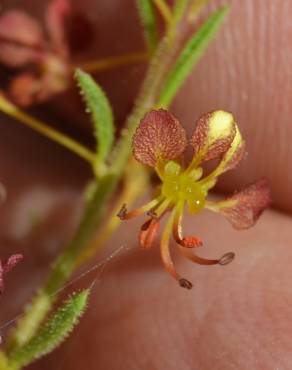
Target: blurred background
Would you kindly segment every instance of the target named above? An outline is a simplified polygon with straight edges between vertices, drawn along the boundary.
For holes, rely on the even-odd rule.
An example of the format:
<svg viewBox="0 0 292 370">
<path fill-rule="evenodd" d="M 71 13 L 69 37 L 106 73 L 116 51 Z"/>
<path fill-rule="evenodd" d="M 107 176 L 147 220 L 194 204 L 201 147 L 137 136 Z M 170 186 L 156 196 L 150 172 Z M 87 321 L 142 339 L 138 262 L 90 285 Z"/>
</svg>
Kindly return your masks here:
<svg viewBox="0 0 292 370">
<path fill-rule="evenodd" d="M 288 213 L 292 211 L 292 173 L 291 169 L 292 151 L 292 103 L 291 71 L 292 53 L 288 40 L 292 40 L 292 27 L 291 22 L 292 4 L 290 0 L 231 0 L 227 1 L 212 1 L 202 16 L 223 3 L 230 3 L 232 10 L 228 20 L 175 101 L 171 109 L 191 132 L 195 121 L 203 112 L 220 108 L 233 112 L 246 139 L 249 154 L 238 170 L 227 174 L 219 184 L 219 191 L 231 191 L 260 177 L 267 177 L 271 184 L 275 208 Z M 91 175 L 89 167 L 73 154 L 1 114 L 0 121 L 0 180 L 7 190 L 7 201 L 1 205 L 0 222 L 0 239 L 1 257 L 19 251 L 24 253 L 26 262 L 17 267 L 17 273 L 7 277 L 7 294 L 1 303 L 0 324 L 13 317 L 41 281 L 55 255 L 64 241 L 68 239 L 77 224 L 82 207 L 82 190 Z M 144 51 L 143 37 L 134 0 L 71 0 L 73 11 L 67 26 L 71 57 L 76 63 L 137 51 Z M 90 120 L 84 109 L 76 88 L 72 85 L 68 90 L 42 103 L 29 108 L 29 112 L 78 139 L 89 146 L 93 145 Z M 143 62 L 93 74 L 97 81 L 103 86 L 113 106 L 117 125 L 121 127 L 131 108 L 147 65 Z M 2 2 L 0 17 L 8 9 L 21 9 L 43 23 L 46 0 L 7 0 Z M 2 79 L 13 78 L 14 72 L 2 66 L 0 75 Z"/>
</svg>

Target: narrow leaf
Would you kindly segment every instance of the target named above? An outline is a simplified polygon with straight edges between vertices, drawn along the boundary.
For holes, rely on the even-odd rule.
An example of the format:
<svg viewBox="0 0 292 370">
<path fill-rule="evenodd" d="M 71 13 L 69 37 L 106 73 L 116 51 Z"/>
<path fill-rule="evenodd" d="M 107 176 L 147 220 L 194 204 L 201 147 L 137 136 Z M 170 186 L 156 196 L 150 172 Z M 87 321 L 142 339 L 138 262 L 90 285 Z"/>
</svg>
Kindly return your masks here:
<svg viewBox="0 0 292 370">
<path fill-rule="evenodd" d="M 157 25 L 155 14 L 155 11 L 152 0 L 137 0 L 137 6 L 141 21 L 142 24 L 144 28 L 145 37 L 147 45 L 147 47 L 151 55 L 153 53 L 157 45 L 158 38 Z"/>
<path fill-rule="evenodd" d="M 193 67 L 196 65 L 203 53 L 213 39 L 226 16 L 230 8 L 226 6 L 213 13 L 199 29 L 193 37 L 191 37 L 182 51 L 175 64 L 170 72 L 162 89 L 158 105 L 159 106 L 167 107 L 170 103 L 180 87 L 191 72 Z"/>
<path fill-rule="evenodd" d="M 94 80 L 89 74 L 79 69 L 77 69 L 75 73 L 75 77 L 80 88 L 86 104 L 86 110 L 91 113 L 92 119 L 94 126 L 94 132 L 97 143 L 96 159 L 97 163 L 103 163 L 111 150 L 114 139 L 114 129 L 113 116 L 110 104 L 103 90 Z"/>
<path fill-rule="evenodd" d="M 55 313 L 24 346 L 16 348 L 9 353 L 9 365 L 13 369 L 19 369 L 37 359 L 51 352 L 65 340 L 65 339 L 73 329 L 78 322 L 78 320 L 84 311 L 88 300 L 89 290 L 85 290 L 83 291 L 72 295 Z"/>
</svg>

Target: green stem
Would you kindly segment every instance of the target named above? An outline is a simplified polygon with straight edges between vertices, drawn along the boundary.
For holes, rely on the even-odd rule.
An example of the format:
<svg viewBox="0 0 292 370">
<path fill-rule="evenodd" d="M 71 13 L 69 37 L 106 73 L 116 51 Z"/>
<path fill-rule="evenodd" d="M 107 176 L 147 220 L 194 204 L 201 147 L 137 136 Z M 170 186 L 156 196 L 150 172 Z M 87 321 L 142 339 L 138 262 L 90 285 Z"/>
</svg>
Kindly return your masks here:
<svg viewBox="0 0 292 370">
<path fill-rule="evenodd" d="M 154 3 L 158 9 L 161 15 L 164 19 L 167 24 L 171 24 L 172 20 L 172 14 L 170 9 L 167 3 L 163 0 L 153 0 Z"/>
<path fill-rule="evenodd" d="M 172 46 L 174 42 L 175 32 L 175 25 L 168 30 L 167 35 L 163 38 L 158 47 L 156 52 L 151 61 L 147 74 L 145 78 L 139 95 L 136 100 L 134 108 L 126 121 L 125 130 L 123 130 L 122 135 L 112 154 L 111 163 L 111 170 L 117 174 L 121 174 L 125 166 L 131 151 L 131 143 L 133 135 L 140 121 L 146 113 L 156 105 L 161 85 L 165 76 L 166 71 L 173 52 Z"/>
<path fill-rule="evenodd" d="M 8 364 L 7 358 L 5 354 L 1 351 L 0 352 L 0 369 L 3 370 L 12 370 L 10 366 Z"/>
<path fill-rule="evenodd" d="M 29 306 L 23 317 L 19 322 L 11 340 L 8 341 L 7 350 L 8 355 L 12 350 L 25 344 L 35 333 L 40 324 L 50 309 L 55 299 L 57 291 L 62 287 L 72 273 L 76 265 L 76 261 L 83 250 L 83 247 L 88 244 L 102 217 L 105 203 L 109 198 L 113 191 L 117 183 L 117 179 L 114 180 L 113 176 L 107 175 L 100 179 L 96 190 L 91 201 L 85 210 L 84 215 L 78 228 L 75 235 L 64 251 L 57 259 L 53 265 L 52 270 L 44 286 L 39 291 Z"/>
<path fill-rule="evenodd" d="M 91 164 L 95 161 L 95 153 L 91 151 L 78 142 L 66 135 L 58 131 L 50 126 L 20 110 L 19 108 L 9 101 L 2 95 L 0 95 L 0 110 L 11 117 L 15 118 L 19 122 L 29 127 L 54 141 L 70 150 Z"/>
<path fill-rule="evenodd" d="M 33 336 L 53 304 L 56 293 L 65 283 L 72 273 L 78 263 L 78 257 L 83 253 L 86 246 L 99 225 L 102 218 L 106 203 L 115 190 L 126 165 L 131 151 L 131 144 L 132 136 L 141 119 L 147 111 L 155 105 L 161 84 L 168 66 L 169 58 L 173 51 L 172 44 L 174 40 L 176 25 L 173 24 L 159 46 L 150 66 L 144 82 L 132 113 L 126 121 L 126 125 L 125 134 L 121 138 L 119 142 L 112 158 L 111 164 L 106 175 L 100 177 L 97 184 L 97 188 L 93 197 L 86 209 L 77 232 L 60 257 L 58 257 L 45 284 L 37 294 L 28 308 L 23 317 L 19 322 L 7 346 L 7 353 L 25 344 Z"/>
</svg>

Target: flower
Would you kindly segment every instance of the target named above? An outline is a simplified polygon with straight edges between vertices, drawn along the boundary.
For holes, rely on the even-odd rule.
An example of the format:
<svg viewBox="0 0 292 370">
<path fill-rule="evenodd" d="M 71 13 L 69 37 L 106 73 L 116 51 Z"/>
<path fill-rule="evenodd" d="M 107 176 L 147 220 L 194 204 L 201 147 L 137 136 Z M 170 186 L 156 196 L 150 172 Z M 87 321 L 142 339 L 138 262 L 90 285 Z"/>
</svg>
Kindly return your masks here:
<svg viewBox="0 0 292 370">
<path fill-rule="evenodd" d="M 8 273 L 11 269 L 15 267 L 16 264 L 22 260 L 23 256 L 20 254 L 13 254 L 4 262 L 3 263 L 0 259 L 0 295 L 3 293 L 4 289 L 4 280 L 3 282 L 4 275 Z"/>
<path fill-rule="evenodd" d="M 40 23 L 36 20 L 24 12 L 16 10 L 10 10 L 2 14 L 0 18 L 0 62 L 11 68 L 24 70 L 11 80 L 11 82 L 8 87 L 8 94 L 14 102 L 22 106 L 27 106 L 35 102 L 41 102 L 53 95 L 61 92 L 68 86 L 71 74 L 71 67 L 69 61 L 70 54 L 65 31 L 65 21 L 71 11 L 69 0 L 53 0 L 48 4 L 45 18 L 48 40 L 45 36 Z"/>
<path fill-rule="evenodd" d="M 242 190 L 222 201 L 213 201 L 207 199 L 208 192 L 213 188 L 221 174 L 236 167 L 245 154 L 245 144 L 242 138 L 238 127 L 231 113 L 219 110 L 204 114 L 198 121 L 190 142 L 193 152 L 193 157 L 188 165 L 184 166 L 185 161 L 183 156 L 188 144 L 186 133 L 177 118 L 164 109 L 149 111 L 141 121 L 133 138 L 133 155 L 140 163 L 153 167 L 161 181 L 158 194 L 153 200 L 139 208 L 128 212 L 125 204 L 117 215 L 124 220 L 146 213 L 149 218 L 141 227 L 139 241 L 142 248 L 147 249 L 151 247 L 157 235 L 162 217 L 168 213 L 170 214 L 162 235 L 160 245 L 162 261 L 167 271 L 178 281 L 181 286 L 189 289 L 192 287 L 192 283 L 179 275 L 175 268 L 170 254 L 169 245 L 170 236 L 172 235 L 181 253 L 187 258 L 196 263 L 204 265 L 212 265 L 217 264 L 224 265 L 232 261 L 235 254 L 231 252 L 224 254 L 220 259 L 207 259 L 200 257 L 193 253 L 192 249 L 202 245 L 202 241 L 196 236 L 183 236 L 182 221 L 184 208 L 187 207 L 190 214 L 196 214 L 204 208 L 223 214 L 236 229 L 247 229 L 254 225 L 264 209 L 268 207 L 271 201 L 270 191 L 267 181 L 263 179 L 247 186 Z M 219 159 L 219 163 L 212 172 L 205 176 L 202 166 L 203 163 L 213 159 Z"/>
</svg>

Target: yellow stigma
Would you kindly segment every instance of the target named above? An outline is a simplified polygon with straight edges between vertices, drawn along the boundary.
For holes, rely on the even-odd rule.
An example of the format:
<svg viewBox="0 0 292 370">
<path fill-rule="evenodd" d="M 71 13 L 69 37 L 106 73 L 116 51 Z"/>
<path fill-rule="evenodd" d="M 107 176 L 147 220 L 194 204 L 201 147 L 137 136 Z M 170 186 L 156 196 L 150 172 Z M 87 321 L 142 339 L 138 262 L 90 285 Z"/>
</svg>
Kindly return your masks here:
<svg viewBox="0 0 292 370">
<path fill-rule="evenodd" d="M 203 208 L 205 203 L 206 193 L 202 188 L 197 181 L 202 175 L 202 169 L 198 168 L 190 172 L 182 171 L 181 166 L 175 162 L 169 161 L 165 167 L 162 188 L 162 195 L 174 203 L 183 202 L 187 202 L 189 209 L 190 213 L 195 213 L 199 211 Z"/>
</svg>

